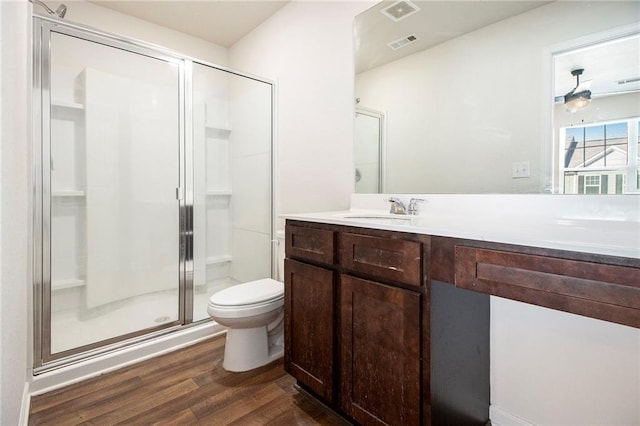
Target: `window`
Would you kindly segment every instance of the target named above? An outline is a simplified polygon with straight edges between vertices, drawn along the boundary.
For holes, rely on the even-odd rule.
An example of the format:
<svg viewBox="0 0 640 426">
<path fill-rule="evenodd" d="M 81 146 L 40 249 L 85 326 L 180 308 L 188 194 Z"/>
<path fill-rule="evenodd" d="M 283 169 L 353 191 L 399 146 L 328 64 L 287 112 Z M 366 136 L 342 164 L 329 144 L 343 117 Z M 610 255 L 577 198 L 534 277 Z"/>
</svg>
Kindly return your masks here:
<svg viewBox="0 0 640 426">
<path fill-rule="evenodd" d="M 640 140 L 638 136 L 640 125 L 640 117 L 632 119 L 578 126 L 560 128 L 561 147 L 560 182 L 562 182 L 562 192 L 566 194 L 610 194 L 633 193 L 639 192 L 640 182 Z"/>
</svg>

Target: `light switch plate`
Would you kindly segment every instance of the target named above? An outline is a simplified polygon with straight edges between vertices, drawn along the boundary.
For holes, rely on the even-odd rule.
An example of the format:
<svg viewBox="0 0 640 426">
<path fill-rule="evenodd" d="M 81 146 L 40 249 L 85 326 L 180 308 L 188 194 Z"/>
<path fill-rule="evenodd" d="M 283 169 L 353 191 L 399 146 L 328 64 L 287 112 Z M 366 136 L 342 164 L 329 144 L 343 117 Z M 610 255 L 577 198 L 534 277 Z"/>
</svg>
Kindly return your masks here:
<svg viewBox="0 0 640 426">
<path fill-rule="evenodd" d="M 530 177 L 530 164 L 527 160 L 523 162 L 513 162 L 512 165 L 512 178 L 526 178 Z"/>
</svg>

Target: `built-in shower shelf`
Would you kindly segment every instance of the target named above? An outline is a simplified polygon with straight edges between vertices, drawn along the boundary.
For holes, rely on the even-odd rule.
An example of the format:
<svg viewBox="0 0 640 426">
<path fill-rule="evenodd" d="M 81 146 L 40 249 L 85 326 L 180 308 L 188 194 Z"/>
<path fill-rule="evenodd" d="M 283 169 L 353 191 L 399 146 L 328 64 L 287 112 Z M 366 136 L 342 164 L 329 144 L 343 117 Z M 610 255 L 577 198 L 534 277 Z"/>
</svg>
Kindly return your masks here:
<svg viewBox="0 0 640 426">
<path fill-rule="evenodd" d="M 229 190 L 213 190 L 211 191 L 207 191 L 206 194 L 207 196 L 216 197 L 228 197 L 232 195 L 232 192 Z"/>
<path fill-rule="evenodd" d="M 85 192 L 80 190 L 64 190 L 60 191 L 52 191 L 51 196 L 54 197 L 83 197 L 85 196 Z"/>
<path fill-rule="evenodd" d="M 216 138 L 228 138 L 229 134 L 230 134 L 231 130 L 230 128 L 221 126 L 213 125 L 207 125 L 206 124 L 205 129 L 206 136 Z"/>
<path fill-rule="evenodd" d="M 56 280 L 52 281 L 51 286 L 52 291 L 72 288 L 85 286 L 85 280 L 77 279 L 67 279 L 65 280 Z"/>
<path fill-rule="evenodd" d="M 72 110 L 84 110 L 84 104 L 75 102 L 57 100 L 53 100 L 51 104 L 53 108 L 56 108 Z"/>
<path fill-rule="evenodd" d="M 208 257 L 206 260 L 206 264 L 209 265 L 219 264 L 233 261 L 231 256 L 211 256 L 213 257 Z"/>
</svg>

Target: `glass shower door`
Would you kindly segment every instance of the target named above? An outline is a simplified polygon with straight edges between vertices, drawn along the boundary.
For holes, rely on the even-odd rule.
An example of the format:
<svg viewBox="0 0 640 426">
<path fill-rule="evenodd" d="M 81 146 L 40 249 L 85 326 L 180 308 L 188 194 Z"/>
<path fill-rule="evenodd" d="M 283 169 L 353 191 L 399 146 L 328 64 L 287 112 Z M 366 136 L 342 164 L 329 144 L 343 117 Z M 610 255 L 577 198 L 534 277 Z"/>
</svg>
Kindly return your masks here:
<svg viewBox="0 0 640 426">
<path fill-rule="evenodd" d="M 230 286 L 272 276 L 272 156 L 273 84 L 200 63 L 194 62 L 192 77 L 193 182 L 193 307 L 192 317 L 194 322 L 208 319 L 207 306 L 211 295 Z"/>
<path fill-rule="evenodd" d="M 103 44 L 99 38 L 89 39 L 76 37 L 72 30 L 66 33 L 52 31 L 43 34 L 49 39 L 50 53 L 43 61 L 43 122 L 50 122 L 49 129 L 43 128 L 42 162 L 51 166 L 43 168 L 42 184 L 43 216 L 43 359 L 47 361 L 182 323 L 184 318 L 180 293 L 181 279 L 180 206 L 182 135 L 181 130 L 182 62 L 145 51 L 124 50 L 122 46 Z"/>
</svg>

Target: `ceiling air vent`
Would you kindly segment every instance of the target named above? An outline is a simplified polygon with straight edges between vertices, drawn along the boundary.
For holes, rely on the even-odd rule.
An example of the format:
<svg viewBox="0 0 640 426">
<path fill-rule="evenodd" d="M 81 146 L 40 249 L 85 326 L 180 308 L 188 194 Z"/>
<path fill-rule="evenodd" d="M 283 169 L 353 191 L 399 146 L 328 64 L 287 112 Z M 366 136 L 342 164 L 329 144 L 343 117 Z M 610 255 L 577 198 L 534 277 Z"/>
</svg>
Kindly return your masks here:
<svg viewBox="0 0 640 426">
<path fill-rule="evenodd" d="M 396 22 L 401 20 L 419 11 L 421 9 L 416 5 L 408 0 L 400 0 L 383 9 L 379 11 L 390 19 Z"/>
<path fill-rule="evenodd" d="M 410 34 L 392 42 L 388 43 L 388 45 L 391 49 L 396 50 L 397 50 L 410 44 L 418 40 L 418 36 L 414 34 Z"/>
</svg>

